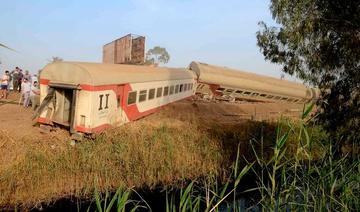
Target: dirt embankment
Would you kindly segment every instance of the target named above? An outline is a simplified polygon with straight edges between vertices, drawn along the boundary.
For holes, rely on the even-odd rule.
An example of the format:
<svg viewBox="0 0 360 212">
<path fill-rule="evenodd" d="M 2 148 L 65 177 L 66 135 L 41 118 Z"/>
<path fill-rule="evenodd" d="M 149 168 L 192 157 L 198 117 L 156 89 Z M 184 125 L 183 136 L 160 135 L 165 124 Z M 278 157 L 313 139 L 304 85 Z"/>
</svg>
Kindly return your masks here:
<svg viewBox="0 0 360 212">
<path fill-rule="evenodd" d="M 33 127 L 31 118 L 32 112 L 30 108 L 23 108 L 16 104 L 4 104 L 0 106 L 0 206 L 22 204 L 30 206 L 40 202 L 47 202 L 62 197 L 71 195 L 81 197 L 91 195 L 94 188 L 102 190 L 116 188 L 120 186 L 132 187 L 151 186 L 162 184 L 170 185 L 182 179 L 193 179 L 210 174 L 219 175 L 224 172 L 239 142 L 247 142 L 251 131 L 255 126 L 243 121 L 247 119 L 261 120 L 267 118 L 278 117 L 282 114 L 289 116 L 299 115 L 302 105 L 289 105 L 266 103 L 257 104 L 249 103 L 238 105 L 227 103 L 214 103 L 194 102 L 187 100 L 168 105 L 160 112 L 118 128 L 111 129 L 99 136 L 94 140 L 86 140 L 73 147 L 69 145 L 69 135 L 67 131 L 59 129 L 53 132 L 42 134 L 38 127 Z M 221 126 L 225 127 L 232 123 L 237 127 L 231 128 L 240 132 L 243 137 L 241 141 L 232 138 L 222 139 Z M 217 125 L 216 129 L 211 127 Z"/>
</svg>

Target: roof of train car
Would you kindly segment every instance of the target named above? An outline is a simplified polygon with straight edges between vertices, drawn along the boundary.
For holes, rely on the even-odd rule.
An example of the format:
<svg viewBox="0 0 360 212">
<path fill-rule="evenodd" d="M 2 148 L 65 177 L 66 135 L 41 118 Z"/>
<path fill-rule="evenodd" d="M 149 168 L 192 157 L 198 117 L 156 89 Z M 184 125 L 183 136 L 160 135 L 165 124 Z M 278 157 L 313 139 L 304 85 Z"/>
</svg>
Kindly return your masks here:
<svg viewBox="0 0 360 212">
<path fill-rule="evenodd" d="M 194 75 L 185 69 L 153 67 L 136 65 L 114 64 L 91 63 L 79 62 L 57 62 L 48 65 L 41 71 L 40 78 L 49 80 L 53 82 L 71 84 L 76 85 L 80 84 L 97 85 L 119 84 L 132 83 L 169 80 L 186 79 L 194 78 Z"/>
<path fill-rule="evenodd" d="M 284 86 L 284 85 L 292 87 L 302 88 L 307 87 L 303 85 L 303 84 L 295 82 L 291 82 L 286 80 L 283 80 L 272 77 L 256 74 L 249 72 L 248 72 L 241 70 L 237 70 L 225 67 L 218 66 L 214 65 L 210 65 L 205 63 L 197 62 L 193 61 L 190 65 L 190 68 L 196 72 L 196 75 L 200 73 L 195 70 L 200 70 L 201 74 L 201 78 L 205 78 L 208 80 L 212 80 L 216 81 L 216 79 L 211 78 L 207 78 L 209 74 L 217 74 L 228 77 L 238 77 L 246 79 L 249 79 L 257 81 L 266 82 L 278 85 Z"/>
<path fill-rule="evenodd" d="M 223 67 L 197 62 L 192 62 L 188 68 L 194 71 L 200 81 L 203 82 L 236 88 L 240 88 L 245 89 L 256 91 L 261 91 L 269 93 L 277 93 L 281 95 L 291 96 L 305 98 L 311 98 L 311 94 L 306 86 L 302 84 L 278 79 L 272 77 L 264 76 L 256 74 Z"/>
</svg>

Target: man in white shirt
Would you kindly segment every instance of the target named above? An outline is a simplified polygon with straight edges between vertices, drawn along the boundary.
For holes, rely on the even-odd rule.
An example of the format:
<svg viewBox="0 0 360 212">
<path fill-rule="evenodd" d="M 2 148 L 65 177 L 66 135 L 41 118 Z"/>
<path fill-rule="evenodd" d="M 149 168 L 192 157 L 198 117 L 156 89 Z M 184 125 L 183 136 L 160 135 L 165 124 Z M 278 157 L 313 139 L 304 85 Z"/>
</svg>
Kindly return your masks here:
<svg viewBox="0 0 360 212">
<path fill-rule="evenodd" d="M 40 99 L 40 90 L 39 90 L 37 81 L 34 81 L 33 85 L 31 86 L 30 97 L 31 104 L 32 108 L 32 110 L 35 110 L 38 105 L 39 105 Z"/>
<path fill-rule="evenodd" d="M 9 71 L 5 71 L 4 75 L 1 78 L 1 91 L 0 98 L 4 98 L 6 99 L 7 97 L 8 87 L 10 79 L 10 76 Z"/>
<path fill-rule="evenodd" d="M 29 81 L 25 78 L 24 78 L 22 83 L 21 86 L 21 90 L 24 101 L 23 105 L 24 107 L 28 107 L 29 105 L 30 99 L 31 85 Z"/>
</svg>

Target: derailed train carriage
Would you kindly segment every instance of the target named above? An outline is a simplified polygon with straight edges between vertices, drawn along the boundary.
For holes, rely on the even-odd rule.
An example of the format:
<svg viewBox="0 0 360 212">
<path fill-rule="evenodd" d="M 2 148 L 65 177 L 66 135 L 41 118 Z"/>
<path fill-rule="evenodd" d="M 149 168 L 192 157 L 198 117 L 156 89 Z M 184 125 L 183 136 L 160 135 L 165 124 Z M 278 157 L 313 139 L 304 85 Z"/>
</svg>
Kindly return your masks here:
<svg viewBox="0 0 360 212">
<path fill-rule="evenodd" d="M 71 133 L 77 133 L 90 134 L 100 132 L 110 126 L 118 126 L 153 113 L 163 106 L 170 103 L 193 96 L 195 93 L 204 97 L 230 101 L 240 100 L 265 101 L 283 101 L 295 103 L 304 103 L 318 97 L 318 91 L 301 84 L 222 67 L 196 62 L 192 62 L 187 69 L 176 69 L 129 65 L 65 62 L 60 62 L 47 65 L 40 74 L 41 105 L 39 111 L 38 123 L 52 125 L 61 125 L 69 128 Z"/>
<path fill-rule="evenodd" d="M 208 99 L 215 99 L 229 101 L 243 100 L 271 102 L 278 101 L 282 101 L 294 103 L 304 103 L 314 99 L 318 98 L 320 92 L 316 89 L 307 87 L 302 84 L 260 75 L 228 68 L 224 67 L 216 66 L 198 62 L 192 62 L 189 67 L 196 75 L 198 84 L 197 85 L 196 93 Z"/>
<path fill-rule="evenodd" d="M 196 82 L 193 73 L 182 69 L 156 68 L 152 67 L 129 65 L 64 62 L 48 64 L 42 71 L 40 75 L 40 83 L 41 103 L 38 121 L 41 124 L 54 125 L 61 125 L 69 128 L 71 133 L 81 133 L 88 134 L 100 132 L 107 127 L 121 125 L 130 121 L 138 119 L 156 111 L 161 107 L 172 102 L 191 97 L 195 92 Z"/>
</svg>

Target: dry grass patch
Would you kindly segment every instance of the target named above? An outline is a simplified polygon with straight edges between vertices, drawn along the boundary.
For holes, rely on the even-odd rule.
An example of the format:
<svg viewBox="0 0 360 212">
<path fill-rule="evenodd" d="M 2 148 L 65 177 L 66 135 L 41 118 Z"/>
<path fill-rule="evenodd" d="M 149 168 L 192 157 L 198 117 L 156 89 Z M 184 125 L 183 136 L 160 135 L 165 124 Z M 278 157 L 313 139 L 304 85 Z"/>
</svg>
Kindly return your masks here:
<svg viewBox="0 0 360 212">
<path fill-rule="evenodd" d="M 148 126 L 144 121 L 134 124 L 129 124 L 120 128 L 112 129 L 92 140 L 87 140 L 73 147 L 69 146 L 62 148 L 53 148 L 44 142 L 34 144 L 18 150 L 16 154 L 20 157 L 16 159 L 8 157 L 10 161 L 7 166 L 2 166 L 0 171 L 0 205 L 34 205 L 39 202 L 48 202 L 66 196 L 72 196 L 85 197 L 92 194 L 94 189 L 105 190 L 111 190 L 120 187 L 140 187 L 145 186 L 150 187 L 161 184 L 173 184 L 182 179 L 193 179 L 210 173 L 217 174 L 221 169 L 222 157 L 218 142 L 209 138 L 205 132 L 201 132 L 196 128 L 186 127 L 186 125 L 174 127 L 168 125 Z M 25 139 L 17 142 L 26 143 Z"/>
<path fill-rule="evenodd" d="M 240 145 L 240 155 L 250 160 L 253 156 L 250 147 L 251 140 L 256 148 L 264 147 L 272 152 L 276 135 L 276 125 L 260 122 L 238 121 L 232 124 L 220 122 L 209 121 L 206 116 L 199 116 L 194 113 L 181 113 L 172 108 L 168 108 L 164 111 L 141 120 L 127 124 L 121 127 L 111 129 L 100 135 L 94 140 L 86 140 L 71 148 L 65 135 L 50 134 L 47 139 L 32 137 L 24 137 L 15 141 L 7 132 L 0 132 L 0 145 L 4 144 L 0 151 L 0 206 L 9 206 L 20 205 L 24 207 L 32 207 L 39 203 L 47 203 L 65 197 L 85 198 L 92 196 L 95 189 L 99 191 L 113 191 L 120 187 L 152 188 L 156 186 L 175 186 L 185 180 L 194 180 L 207 175 L 223 178 L 229 174 L 229 169 L 236 157 L 236 152 Z M 192 106 L 193 110 L 199 110 L 197 106 Z"/>
</svg>

